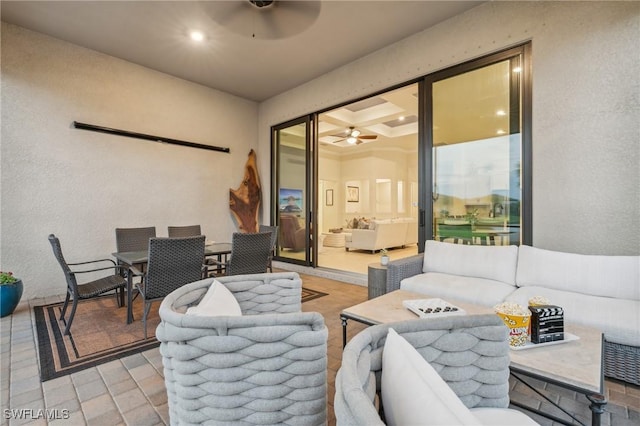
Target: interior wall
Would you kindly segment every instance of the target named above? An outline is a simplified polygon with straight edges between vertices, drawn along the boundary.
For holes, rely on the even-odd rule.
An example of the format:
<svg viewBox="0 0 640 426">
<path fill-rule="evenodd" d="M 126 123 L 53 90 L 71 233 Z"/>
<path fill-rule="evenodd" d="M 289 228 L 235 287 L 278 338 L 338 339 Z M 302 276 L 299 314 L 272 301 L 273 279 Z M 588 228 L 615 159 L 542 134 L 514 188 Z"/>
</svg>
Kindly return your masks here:
<svg viewBox="0 0 640 426">
<path fill-rule="evenodd" d="M 156 226 L 158 236 L 167 236 L 167 225 L 200 224 L 208 239 L 229 242 L 236 227 L 229 210 L 229 189 L 238 187 L 243 179 L 244 167 L 250 149 L 257 149 L 257 104 L 9 24 L 2 23 L 2 63 L 1 228 L 0 263 L 3 270 L 11 270 L 26 283 L 23 299 L 64 293 L 66 286 L 61 269 L 55 262 L 47 236 L 54 232 L 60 239 L 68 262 L 109 257 L 115 250 L 115 227 Z M 165 144 L 74 129 L 71 124 L 74 120 L 83 122 L 230 148 L 230 154 Z M 257 160 L 269 159 L 269 150 L 264 150 Z M 261 173 L 263 185 L 269 182 L 269 174 Z"/>
<path fill-rule="evenodd" d="M 533 170 L 533 246 L 580 253 L 619 254 L 640 254 L 640 143 L 638 80 L 640 69 L 636 43 L 640 36 L 640 2 L 487 2 L 463 14 L 371 54 L 260 104 L 259 115 L 259 145 L 261 150 L 268 150 L 270 126 L 370 94 L 450 66 L 528 41 L 532 41 L 533 83 Z"/>
</svg>

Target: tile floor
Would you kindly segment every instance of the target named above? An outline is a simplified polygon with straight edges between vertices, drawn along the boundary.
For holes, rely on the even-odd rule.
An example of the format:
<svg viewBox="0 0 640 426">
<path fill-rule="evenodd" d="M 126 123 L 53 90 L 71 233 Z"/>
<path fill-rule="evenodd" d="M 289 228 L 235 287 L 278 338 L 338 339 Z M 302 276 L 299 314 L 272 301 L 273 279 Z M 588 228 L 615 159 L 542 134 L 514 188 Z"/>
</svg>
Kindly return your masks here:
<svg viewBox="0 0 640 426">
<path fill-rule="evenodd" d="M 39 367 L 34 320 L 30 306 L 60 301 L 58 297 L 22 302 L 14 314 L 1 319 L 0 326 L 1 336 L 0 375 L 2 413 L 0 425 L 133 425 L 137 426 L 168 424 L 168 408 L 162 373 L 162 360 L 157 348 L 43 383 L 39 379 Z M 361 286 L 336 282 L 319 277 L 304 275 L 304 286 L 329 293 L 327 296 L 304 303 L 303 310 L 322 312 L 329 330 L 328 355 L 328 410 L 329 424 L 334 425 L 333 402 L 335 375 L 341 363 L 342 330 L 339 314 L 342 309 L 367 299 L 367 289 Z M 603 425 L 619 426 L 640 424 L 640 388 L 615 381 L 606 380 L 609 403 L 602 419 Z M 590 423 L 587 400 L 582 396 L 543 384 L 538 384 L 543 392 L 555 400 L 559 400 L 586 423 Z M 531 390 L 513 382 L 511 398 L 531 402 Z M 363 329 L 363 325 L 350 321 L 348 331 L 351 336 Z M 550 420 L 532 416 L 543 425 L 555 425 Z M 546 410 L 550 410 L 546 402 L 538 405 Z"/>
</svg>

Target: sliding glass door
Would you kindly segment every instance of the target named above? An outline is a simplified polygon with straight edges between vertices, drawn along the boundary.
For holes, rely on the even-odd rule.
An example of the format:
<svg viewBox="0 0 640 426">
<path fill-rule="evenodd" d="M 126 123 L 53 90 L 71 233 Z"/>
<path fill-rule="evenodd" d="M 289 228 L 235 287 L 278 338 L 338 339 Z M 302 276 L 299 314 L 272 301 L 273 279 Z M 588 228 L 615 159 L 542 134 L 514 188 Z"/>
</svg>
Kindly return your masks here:
<svg viewBox="0 0 640 426">
<path fill-rule="evenodd" d="M 282 260 L 307 266 L 312 265 L 312 246 L 311 241 L 312 207 L 314 203 L 314 193 L 311 183 L 313 174 L 312 159 L 310 154 L 311 146 L 312 119 L 305 117 L 274 127 L 273 136 L 272 165 L 273 169 L 272 202 L 272 217 L 279 228 L 279 233 L 276 258 Z"/>
<path fill-rule="evenodd" d="M 501 245 L 531 243 L 529 182 L 522 182 L 529 177 L 526 151 L 530 149 L 528 134 L 524 129 L 529 129 L 527 115 L 531 113 L 526 101 L 525 46 L 432 74 L 426 78 L 427 118 L 427 148 L 431 154 L 431 207 L 430 211 L 431 239 L 467 244 L 497 244 Z"/>
</svg>

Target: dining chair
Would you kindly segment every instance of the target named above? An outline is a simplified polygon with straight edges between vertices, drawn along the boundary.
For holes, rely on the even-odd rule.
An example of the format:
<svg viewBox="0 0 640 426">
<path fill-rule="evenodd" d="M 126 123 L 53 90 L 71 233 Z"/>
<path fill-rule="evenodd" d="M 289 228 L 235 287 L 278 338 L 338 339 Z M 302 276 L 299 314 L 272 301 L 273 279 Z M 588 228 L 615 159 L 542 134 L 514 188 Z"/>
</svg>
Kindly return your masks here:
<svg viewBox="0 0 640 426">
<path fill-rule="evenodd" d="M 67 290 L 64 304 L 59 319 L 64 321 L 64 319 L 69 302 L 72 298 L 72 308 L 68 320 L 66 320 L 65 335 L 69 335 L 71 327 L 76 311 L 79 300 L 88 299 L 99 296 L 111 291 L 115 291 L 119 307 L 124 306 L 124 293 L 127 283 L 123 276 L 119 271 L 122 267 L 116 264 L 116 262 L 110 259 L 101 259 L 72 263 L 67 263 L 63 255 L 59 239 L 54 234 L 50 234 L 48 238 L 53 250 L 53 252 L 64 273 L 67 284 Z M 76 274 L 99 272 L 102 271 L 114 271 L 110 275 L 91 281 L 82 284 L 78 284 Z M 75 266 L 85 265 L 92 269 L 72 270 L 71 266 Z M 96 266 L 88 266 L 92 264 Z"/>
<path fill-rule="evenodd" d="M 278 232 L 278 226 L 259 225 L 259 232 L 264 233 L 271 232 L 271 250 L 269 258 L 268 265 L 269 272 L 273 272 L 272 267 L 272 262 L 273 258 L 276 254 L 276 247 Z"/>
<path fill-rule="evenodd" d="M 130 274 L 144 278 L 136 286 L 143 300 L 144 308 L 143 314 L 144 334 L 145 340 L 147 336 L 147 318 L 152 302 L 161 300 L 173 291 L 185 284 L 197 281 L 202 279 L 204 268 L 203 264 L 205 243 L 205 235 L 179 238 L 150 238 L 148 242 L 148 261 L 145 273 L 134 266 L 130 267 Z"/>
<path fill-rule="evenodd" d="M 149 241 L 149 239 L 156 236 L 156 227 L 141 227 L 139 228 L 116 228 L 115 232 L 116 234 L 116 246 L 118 252 L 140 251 L 147 250 Z M 142 271 L 144 270 L 145 264 L 136 264 L 135 267 Z M 119 262 L 120 266 L 126 266 L 120 262 Z M 124 269 L 125 275 L 128 269 Z"/>
<path fill-rule="evenodd" d="M 225 275 L 237 275 L 266 273 L 268 268 L 270 254 L 272 251 L 271 232 L 257 233 L 233 233 L 232 240 L 232 247 L 230 257 L 227 262 L 221 262 L 216 260 L 212 260 L 213 264 L 223 268 L 225 271 Z"/>
<path fill-rule="evenodd" d="M 168 226 L 168 235 L 171 239 L 171 237 L 182 237 L 197 236 L 202 235 L 201 229 L 201 225 L 190 225 L 188 226 Z"/>
</svg>

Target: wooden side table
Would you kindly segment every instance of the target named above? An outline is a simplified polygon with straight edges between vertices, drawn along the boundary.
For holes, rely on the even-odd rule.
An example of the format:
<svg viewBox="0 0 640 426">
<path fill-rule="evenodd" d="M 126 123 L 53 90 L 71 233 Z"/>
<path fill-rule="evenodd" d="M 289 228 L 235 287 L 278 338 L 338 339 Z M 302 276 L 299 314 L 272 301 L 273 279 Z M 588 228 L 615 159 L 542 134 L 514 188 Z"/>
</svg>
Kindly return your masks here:
<svg viewBox="0 0 640 426">
<path fill-rule="evenodd" d="M 386 294 L 387 265 L 381 265 L 379 262 L 368 264 L 368 299 L 372 299 L 379 296 Z"/>
</svg>

